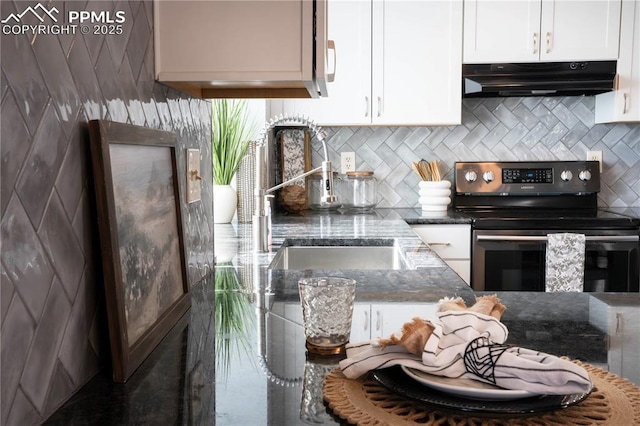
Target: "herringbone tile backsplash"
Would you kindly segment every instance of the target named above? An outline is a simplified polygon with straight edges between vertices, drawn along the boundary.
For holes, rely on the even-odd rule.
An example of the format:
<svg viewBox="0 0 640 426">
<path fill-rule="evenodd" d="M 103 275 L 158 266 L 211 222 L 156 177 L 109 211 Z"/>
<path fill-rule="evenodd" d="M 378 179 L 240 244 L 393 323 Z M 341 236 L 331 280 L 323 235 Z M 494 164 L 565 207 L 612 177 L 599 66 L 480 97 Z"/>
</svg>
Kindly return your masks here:
<svg viewBox="0 0 640 426">
<path fill-rule="evenodd" d="M 617 207 L 640 206 L 640 124 L 594 124 L 594 97 L 531 97 L 517 98 L 466 99 L 463 103 L 462 125 L 445 127 L 336 127 L 327 129 L 329 155 L 333 164 L 340 165 L 340 152 L 353 150 L 356 154 L 356 165 L 359 170 L 373 170 L 379 182 L 380 207 L 419 207 L 417 191 L 419 178 L 412 170 L 411 163 L 420 159 L 440 160 L 446 179 L 451 180 L 453 164 L 457 161 L 512 161 L 585 160 L 587 150 L 602 150 L 604 159 L 601 190 L 598 200 L 601 206 Z M 314 141 L 313 165 L 322 161 L 320 144 Z"/>
<path fill-rule="evenodd" d="M 154 81 L 153 6 L 152 1 L 19 1 L 1 0 L 1 16 L 20 15 L 30 6 L 41 4 L 61 18 L 71 11 L 124 12 L 123 34 L 104 35 L 98 34 L 16 34 L 2 35 L 1 92 L 2 105 L 1 254 L 1 389 L 0 426 L 26 426 L 39 424 L 73 393 L 110 362 L 97 227 L 87 124 L 89 119 L 103 119 L 171 131 L 178 135 L 178 170 L 183 170 L 186 148 L 200 148 L 203 180 L 202 202 L 187 204 L 183 197 L 183 221 L 190 285 L 198 282 L 213 269 L 213 236 L 210 102 L 193 98 Z M 205 342 L 214 340 L 208 331 L 197 343 L 198 350 L 212 350 Z M 182 195 L 186 182 L 184 173 L 178 173 Z M 37 20 L 34 15 L 24 14 L 25 19 Z"/>
</svg>

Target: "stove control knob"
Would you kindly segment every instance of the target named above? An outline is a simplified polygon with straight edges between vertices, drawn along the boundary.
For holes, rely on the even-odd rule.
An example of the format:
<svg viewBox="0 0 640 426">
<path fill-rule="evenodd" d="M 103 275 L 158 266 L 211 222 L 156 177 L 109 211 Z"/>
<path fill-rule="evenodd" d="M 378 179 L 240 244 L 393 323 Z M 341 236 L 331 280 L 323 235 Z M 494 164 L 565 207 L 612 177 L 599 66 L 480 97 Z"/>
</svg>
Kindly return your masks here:
<svg viewBox="0 0 640 426">
<path fill-rule="evenodd" d="M 483 173 L 483 178 L 486 183 L 488 183 L 492 182 L 495 178 L 494 172 L 489 170 Z"/>
<path fill-rule="evenodd" d="M 585 181 L 585 182 L 590 180 L 592 176 L 590 171 L 588 170 L 581 170 L 579 174 L 579 178 L 581 181 Z"/>
<path fill-rule="evenodd" d="M 565 171 L 562 171 L 560 176 L 562 180 L 566 182 L 571 180 L 573 176 L 571 171 L 567 170 L 563 170 Z"/>
<path fill-rule="evenodd" d="M 464 176 L 467 182 L 474 182 L 477 178 L 477 174 L 475 171 L 471 170 L 470 170 L 466 172 L 465 172 Z"/>
</svg>

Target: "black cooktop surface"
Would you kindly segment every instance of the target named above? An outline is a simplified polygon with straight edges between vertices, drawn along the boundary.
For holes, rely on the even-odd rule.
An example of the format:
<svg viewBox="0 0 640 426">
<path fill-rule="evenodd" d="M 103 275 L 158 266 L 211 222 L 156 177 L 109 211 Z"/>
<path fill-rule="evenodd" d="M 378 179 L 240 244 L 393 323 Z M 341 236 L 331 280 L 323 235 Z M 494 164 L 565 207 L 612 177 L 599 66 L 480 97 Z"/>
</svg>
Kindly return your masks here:
<svg viewBox="0 0 640 426">
<path fill-rule="evenodd" d="M 460 211 L 473 219 L 474 228 L 479 229 L 560 229 L 583 230 L 588 229 L 609 230 L 640 230 L 640 218 L 619 213 L 606 209 L 548 209 L 520 208 L 518 209 L 467 209 Z"/>
</svg>

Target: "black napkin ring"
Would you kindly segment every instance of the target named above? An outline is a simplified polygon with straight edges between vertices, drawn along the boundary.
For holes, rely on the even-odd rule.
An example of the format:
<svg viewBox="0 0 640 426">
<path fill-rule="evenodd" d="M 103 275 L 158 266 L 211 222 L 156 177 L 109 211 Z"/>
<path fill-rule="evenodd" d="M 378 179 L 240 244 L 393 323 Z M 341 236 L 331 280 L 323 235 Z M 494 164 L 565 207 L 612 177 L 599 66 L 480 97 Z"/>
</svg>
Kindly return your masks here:
<svg viewBox="0 0 640 426">
<path fill-rule="evenodd" d="M 466 370 L 471 373 L 496 385 L 495 372 L 495 368 L 498 358 L 507 350 L 508 345 L 492 343 L 487 336 L 481 336 L 471 341 L 467 346 L 465 350 L 463 359 Z"/>
</svg>

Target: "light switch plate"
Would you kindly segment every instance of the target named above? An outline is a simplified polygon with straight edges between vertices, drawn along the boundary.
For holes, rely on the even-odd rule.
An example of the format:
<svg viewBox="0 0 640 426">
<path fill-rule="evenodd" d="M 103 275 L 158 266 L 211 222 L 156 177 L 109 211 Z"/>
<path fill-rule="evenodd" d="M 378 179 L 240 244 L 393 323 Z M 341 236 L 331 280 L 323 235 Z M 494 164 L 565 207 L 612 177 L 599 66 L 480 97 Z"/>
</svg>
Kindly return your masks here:
<svg viewBox="0 0 640 426">
<path fill-rule="evenodd" d="M 186 181 L 187 197 L 187 203 L 190 203 L 201 200 L 201 181 L 202 179 L 200 173 L 200 149 L 187 149 L 187 177 Z"/>
</svg>

